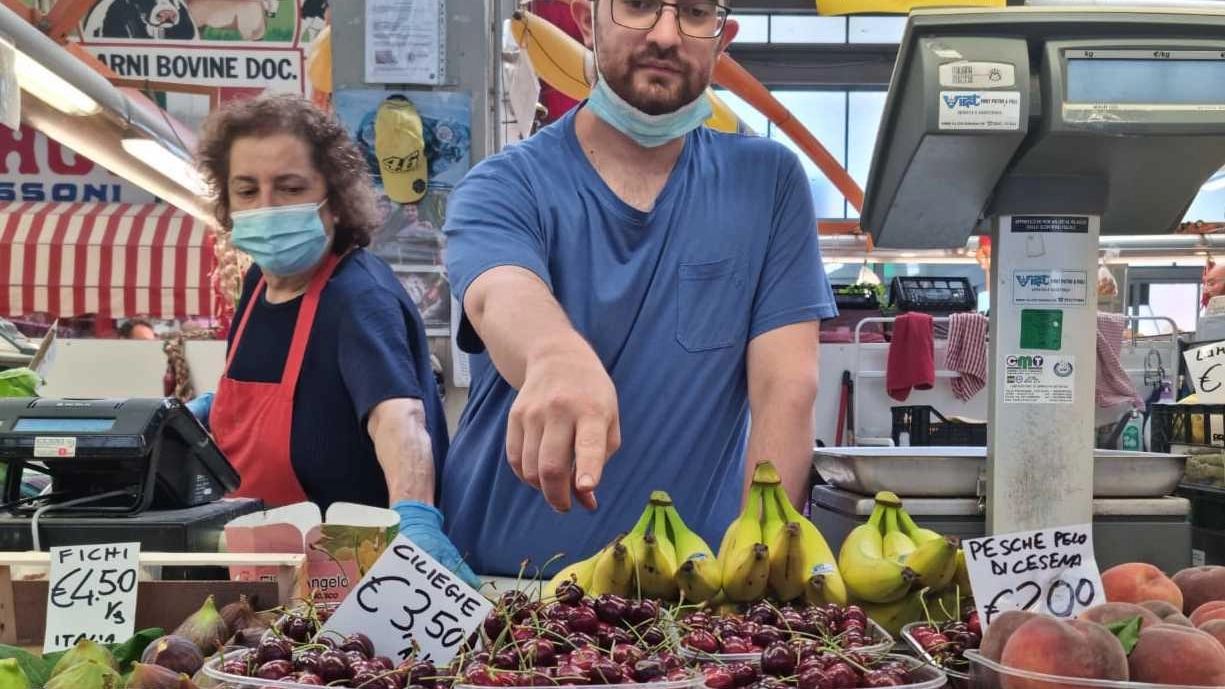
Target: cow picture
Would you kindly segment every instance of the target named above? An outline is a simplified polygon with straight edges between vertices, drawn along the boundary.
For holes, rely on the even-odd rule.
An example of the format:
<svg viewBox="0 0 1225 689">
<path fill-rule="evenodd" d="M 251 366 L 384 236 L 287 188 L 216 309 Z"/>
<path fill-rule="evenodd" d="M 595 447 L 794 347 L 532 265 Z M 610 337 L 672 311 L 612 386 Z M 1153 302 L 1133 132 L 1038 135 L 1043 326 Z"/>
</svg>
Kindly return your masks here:
<svg viewBox="0 0 1225 689">
<path fill-rule="evenodd" d="M 91 38 L 105 39 L 170 40 L 195 40 L 199 36 L 193 18 L 181 0 L 101 0 L 91 10 L 84 23 L 84 34 Z"/>
<path fill-rule="evenodd" d="M 197 27 L 202 30 L 206 27 L 221 30 L 230 30 L 237 31 L 243 41 L 261 41 L 267 32 L 268 20 L 277 16 L 281 0 L 186 0 L 188 9 Z"/>
<path fill-rule="evenodd" d="M 308 44 L 328 25 L 328 18 L 329 0 L 302 0 L 300 17 L 301 27 L 301 42 Z"/>
</svg>

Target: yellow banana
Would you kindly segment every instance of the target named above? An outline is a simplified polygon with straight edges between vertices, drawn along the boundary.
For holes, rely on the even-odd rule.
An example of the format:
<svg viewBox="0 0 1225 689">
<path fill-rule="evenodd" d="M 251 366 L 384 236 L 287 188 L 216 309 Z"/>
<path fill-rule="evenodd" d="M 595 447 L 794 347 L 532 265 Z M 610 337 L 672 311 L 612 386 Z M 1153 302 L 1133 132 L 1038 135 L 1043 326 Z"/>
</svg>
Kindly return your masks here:
<svg viewBox="0 0 1225 689">
<path fill-rule="evenodd" d="M 908 556 L 916 550 L 916 544 L 904 533 L 900 529 L 898 518 L 899 508 L 890 507 L 886 509 L 884 520 L 883 551 L 885 557 L 900 564 L 904 564 Z"/>
<path fill-rule="evenodd" d="M 718 561 L 705 541 L 686 526 L 674 506 L 663 507 L 666 526 L 670 530 L 675 543 L 677 559 L 680 563 L 675 573 L 675 579 L 684 602 L 703 603 L 714 599 L 721 590 L 721 569 Z M 658 515 L 656 519 L 658 530 Z"/>
<path fill-rule="evenodd" d="M 622 596 L 629 596 L 634 593 L 635 575 L 636 567 L 634 557 L 629 548 L 623 543 L 621 536 L 598 554 L 593 571 L 591 586 L 588 592 L 592 597 L 607 593 Z"/>
<path fill-rule="evenodd" d="M 763 494 L 762 538 L 761 542 L 769 546 L 773 549 L 776 538 L 783 528 L 785 521 L 782 516 L 778 501 Z M 778 485 L 765 489 L 772 493 Z"/>
<path fill-rule="evenodd" d="M 760 514 L 763 492 L 763 488 L 755 484 L 750 489 L 749 496 L 743 511 L 738 518 L 731 523 L 724 535 L 719 549 L 718 558 L 720 562 L 726 562 L 727 557 L 733 549 L 746 547 L 751 544 L 762 542 L 762 533 L 760 521 Z"/>
<path fill-rule="evenodd" d="M 794 507 L 781 485 L 776 485 L 771 490 L 771 497 L 777 504 L 786 522 L 799 524 L 806 550 L 808 575 L 806 581 L 815 576 L 821 576 L 820 588 L 822 597 L 829 603 L 845 606 L 848 602 L 848 593 L 844 578 L 839 570 L 837 557 L 815 525 Z M 807 586 L 805 592 L 806 599 L 808 597 Z"/>
<path fill-rule="evenodd" d="M 650 529 L 654 515 L 654 507 L 649 501 L 638 521 L 630 532 L 624 535 L 619 541 L 628 549 L 634 572 L 634 576 L 629 593 L 622 595 L 640 595 L 640 582 L 637 570 L 647 557 L 644 539 Z"/>
<path fill-rule="evenodd" d="M 804 590 L 811 576 L 810 569 L 810 557 L 799 523 L 788 521 L 769 544 L 770 553 L 769 580 L 770 588 L 776 598 L 781 602 L 787 602 L 804 595 Z M 767 505 L 776 501 L 766 500 Z"/>
<path fill-rule="evenodd" d="M 588 591 L 591 587 L 595 564 L 599 554 L 593 556 L 584 560 L 570 564 L 557 573 L 546 585 L 542 595 L 547 598 L 556 596 L 557 587 L 564 581 L 573 581 L 584 591 Z"/>
<path fill-rule="evenodd" d="M 777 485 L 781 483 L 781 478 L 772 462 L 766 461 L 757 463 L 752 479 L 753 484 L 766 486 Z"/>
<path fill-rule="evenodd" d="M 640 597 L 664 600 L 673 600 L 677 598 L 678 588 L 674 575 L 677 568 L 674 551 L 670 542 L 665 544 L 654 534 L 648 534 L 643 537 L 643 551 L 642 558 L 636 561 Z M 663 529 L 657 526 L 657 531 L 662 533 Z"/>
<path fill-rule="evenodd" d="M 835 573 L 834 579 L 842 586 L 840 593 L 842 598 L 835 598 L 829 584 L 831 578 L 825 574 L 817 574 L 810 576 L 805 585 L 803 592 L 803 599 L 809 606 L 824 606 L 832 604 L 845 607 L 849 601 L 846 597 L 845 587 Z"/>
<path fill-rule="evenodd" d="M 881 525 L 887 506 L 878 502 L 868 522 L 852 530 L 843 543 L 839 556 L 838 567 L 851 594 L 859 599 L 873 603 L 888 603 L 896 601 L 905 596 L 910 589 L 915 576 L 912 570 L 884 557 Z"/>
<path fill-rule="evenodd" d="M 929 540 L 918 547 L 902 562 L 915 572 L 917 586 L 936 592 L 943 591 L 953 581 L 957 568 L 957 554 L 959 550 L 959 539 L 949 535 L 938 540 Z"/>
<path fill-rule="evenodd" d="M 723 561 L 723 573 L 722 588 L 729 601 L 743 603 L 761 600 L 765 595 L 768 583 L 769 567 L 769 548 L 763 543 L 745 543 L 731 551 L 727 559 Z"/>
<path fill-rule="evenodd" d="M 918 526 L 904 509 L 898 509 L 898 518 L 901 529 L 917 546 L 927 542 L 942 539 L 942 535 L 931 530 L 922 528 Z"/>
</svg>

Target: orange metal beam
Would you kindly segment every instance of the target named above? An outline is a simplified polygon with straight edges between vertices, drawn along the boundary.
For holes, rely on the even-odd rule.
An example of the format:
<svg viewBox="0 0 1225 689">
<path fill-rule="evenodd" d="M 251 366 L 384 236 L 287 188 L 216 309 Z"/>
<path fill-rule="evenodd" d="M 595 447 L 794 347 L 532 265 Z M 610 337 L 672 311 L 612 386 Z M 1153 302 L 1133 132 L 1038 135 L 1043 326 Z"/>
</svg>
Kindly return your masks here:
<svg viewBox="0 0 1225 689">
<path fill-rule="evenodd" d="M 38 27 L 54 40 L 61 42 L 76 29 L 96 0 L 58 0 L 47 14 L 38 23 Z"/>
<path fill-rule="evenodd" d="M 35 23 L 35 12 L 33 8 L 26 5 L 20 0 L 0 0 L 6 8 L 22 17 L 22 18 L 31 23 Z"/>
</svg>

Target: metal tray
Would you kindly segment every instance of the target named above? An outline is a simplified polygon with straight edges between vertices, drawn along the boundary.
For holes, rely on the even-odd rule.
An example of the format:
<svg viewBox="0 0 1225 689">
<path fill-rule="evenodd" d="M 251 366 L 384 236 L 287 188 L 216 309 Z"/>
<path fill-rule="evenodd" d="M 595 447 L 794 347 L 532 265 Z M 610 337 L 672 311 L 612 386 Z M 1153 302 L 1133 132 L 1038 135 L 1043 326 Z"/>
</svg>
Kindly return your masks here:
<svg viewBox="0 0 1225 689">
<path fill-rule="evenodd" d="M 864 495 L 873 495 L 880 491 L 892 491 L 904 497 L 975 497 L 978 493 L 980 475 L 985 469 L 986 447 L 931 447 L 860 447 L 818 448 L 814 450 L 813 463 L 820 475 L 830 485 Z M 1186 455 L 1108 450 L 1095 450 L 1094 495 L 1101 498 L 1158 497 L 1172 494 L 1185 473 Z"/>
</svg>

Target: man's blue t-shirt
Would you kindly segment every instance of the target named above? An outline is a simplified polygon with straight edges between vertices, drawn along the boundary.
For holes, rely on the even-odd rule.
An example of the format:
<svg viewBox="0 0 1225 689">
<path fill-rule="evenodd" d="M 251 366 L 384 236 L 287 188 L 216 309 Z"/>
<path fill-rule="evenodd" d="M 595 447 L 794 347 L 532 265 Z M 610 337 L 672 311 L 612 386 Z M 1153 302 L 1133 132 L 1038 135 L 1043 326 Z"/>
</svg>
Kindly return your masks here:
<svg viewBox="0 0 1225 689">
<path fill-rule="evenodd" d="M 795 155 L 770 139 L 719 133 L 704 127 L 689 134 L 676 166 L 650 213 L 625 204 L 602 180 L 581 149 L 574 128 L 575 110 L 529 139 L 479 163 L 450 195 L 446 222 L 448 271 L 458 299 L 478 276 L 496 266 L 518 266 L 536 273 L 551 289 L 575 328 L 589 341 L 610 374 L 618 395 L 622 446 L 606 466 L 596 493 L 601 507 L 595 514 L 577 506 L 568 514 L 557 514 L 537 491 L 517 479 L 505 459 L 507 417 L 517 393 L 495 369 L 470 324 L 461 325 L 460 345 L 473 354 L 470 395 L 442 479 L 442 506 L 449 536 L 478 573 L 514 575 L 525 557 L 536 566 L 565 551 L 565 563 L 591 555 L 620 532 L 631 528 L 654 490 L 668 490 L 685 520 L 714 547 L 740 506 L 749 416 L 745 355 L 749 341 L 768 330 L 836 315 L 832 292 L 822 266 L 809 184 Z"/>
<path fill-rule="evenodd" d="M 322 293 L 295 392 L 290 447 L 293 469 L 307 496 L 325 511 L 332 502 L 341 501 L 388 507 L 387 484 L 366 426 L 369 414 L 380 402 L 396 398 L 422 399 L 432 443 L 436 470 L 439 474 L 448 449 L 447 424 L 433 375 L 424 324 L 411 300 L 386 262 L 364 250 L 353 251 L 342 260 Z M 272 305 L 262 295 L 252 303 L 253 293 L 261 274 L 257 265 L 249 270 L 230 336 L 230 347 L 240 319 L 248 308 L 254 308 L 228 374 L 234 379 L 249 382 L 280 382 L 302 299 Z"/>
</svg>

